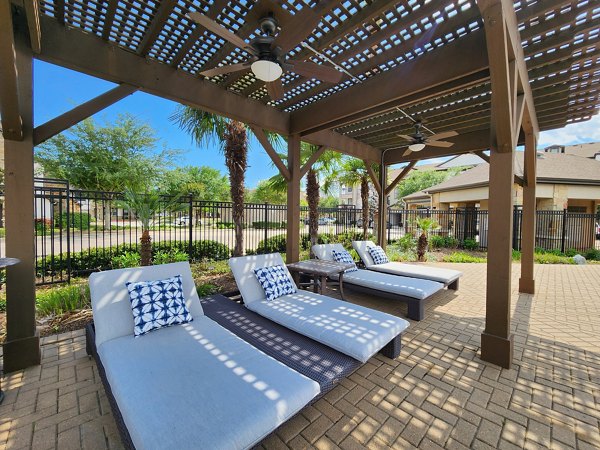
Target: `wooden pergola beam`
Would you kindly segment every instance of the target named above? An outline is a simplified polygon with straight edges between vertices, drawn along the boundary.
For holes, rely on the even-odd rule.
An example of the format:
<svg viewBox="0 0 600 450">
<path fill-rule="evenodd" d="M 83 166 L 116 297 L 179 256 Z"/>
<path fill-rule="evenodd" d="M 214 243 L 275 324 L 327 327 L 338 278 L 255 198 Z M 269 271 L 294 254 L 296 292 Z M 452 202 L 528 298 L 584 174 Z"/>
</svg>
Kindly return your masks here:
<svg viewBox="0 0 600 450">
<path fill-rule="evenodd" d="M 21 107 L 19 102 L 18 73 L 15 56 L 16 55 L 12 16 L 12 6 L 10 1 L 0 1 L 0 8 L 0 115 L 2 119 L 2 130 L 4 138 L 8 140 L 23 140 L 23 123 L 21 115 Z"/>
<path fill-rule="evenodd" d="M 76 124 L 100 111 L 137 91 L 137 87 L 126 84 L 122 84 L 100 95 L 41 125 L 37 126 L 34 130 L 34 145 L 38 145 Z"/>
<path fill-rule="evenodd" d="M 291 178 L 290 172 L 277 153 L 270 142 L 264 130 L 257 126 L 249 125 L 257 139 L 260 143 L 285 180 L 289 182 Z"/>
<path fill-rule="evenodd" d="M 233 93 L 225 91 L 209 81 L 200 80 L 196 77 L 155 61 L 151 61 L 133 53 L 105 43 L 102 39 L 90 34 L 60 26 L 54 19 L 42 16 L 41 19 L 43 44 L 39 59 L 72 69 L 113 82 L 135 85 L 142 91 L 224 116 L 286 135 L 289 128 L 289 115 L 254 100 L 243 98 Z"/>
<path fill-rule="evenodd" d="M 400 173 L 385 189 L 385 196 L 390 195 L 390 194 L 393 190 L 410 172 L 414 167 L 416 165 L 417 161 L 411 161 Z"/>
<path fill-rule="evenodd" d="M 370 162 L 366 160 L 363 160 L 363 161 L 372 183 L 374 186 L 376 191 L 380 196 L 382 193 L 382 188 L 377 175 L 373 169 L 373 168 Z"/>
<path fill-rule="evenodd" d="M 159 4 L 158 10 L 152 19 L 143 37 L 138 46 L 137 53 L 143 56 L 147 55 L 164 25 L 174 7 L 176 0 L 162 0 Z"/>
<path fill-rule="evenodd" d="M 303 166 L 301 167 L 300 172 L 300 178 L 303 178 L 311 168 L 316 161 L 321 157 L 327 148 L 326 146 L 322 145 L 309 157 L 309 158 Z"/>
<path fill-rule="evenodd" d="M 331 130 L 323 130 L 302 137 L 302 140 L 316 145 L 322 145 L 333 150 L 361 159 L 377 163 L 381 160 L 381 151 L 369 145 Z"/>
<path fill-rule="evenodd" d="M 306 134 L 331 127 L 334 122 L 374 108 L 383 106 L 389 108 L 403 104 L 402 99 L 439 86 L 443 86 L 455 80 L 468 79 L 469 75 L 479 74 L 487 71 L 488 63 L 483 30 L 473 32 L 461 39 L 437 49 L 359 84 L 355 85 L 292 114 L 291 119 L 291 131 Z M 469 84 L 474 83 L 474 80 L 469 80 Z M 445 92 L 437 92 L 438 96 Z M 435 71 L 430 67 L 437 67 Z"/>
<path fill-rule="evenodd" d="M 107 10 L 105 16 L 104 25 L 102 33 L 102 37 L 105 41 L 109 39 L 110 33 L 114 20 L 118 4 L 118 0 L 108 0 Z M 64 9 L 64 3 L 63 6 Z M 65 0 L 60 0 L 63 1 Z"/>
<path fill-rule="evenodd" d="M 29 31 L 30 43 L 32 51 L 37 54 L 41 52 L 41 37 L 39 13 L 39 7 L 38 0 L 23 0 L 27 21 Z"/>
</svg>

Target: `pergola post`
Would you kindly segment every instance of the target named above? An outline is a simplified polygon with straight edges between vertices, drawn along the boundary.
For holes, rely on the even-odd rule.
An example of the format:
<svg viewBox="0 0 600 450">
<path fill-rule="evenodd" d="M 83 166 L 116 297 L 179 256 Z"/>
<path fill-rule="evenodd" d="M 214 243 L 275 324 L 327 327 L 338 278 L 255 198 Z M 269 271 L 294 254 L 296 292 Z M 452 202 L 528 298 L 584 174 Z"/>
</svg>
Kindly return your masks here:
<svg viewBox="0 0 600 450">
<path fill-rule="evenodd" d="M 36 331 L 35 314 L 35 274 L 34 187 L 33 130 L 33 82 L 32 51 L 28 39 L 24 33 L 18 32 L 14 39 L 14 72 L 17 82 L 17 102 L 3 107 L 11 107 L 13 114 L 20 116 L 22 127 L 22 140 L 14 139 L 10 133 L 5 133 L 5 178 L 6 256 L 20 259 L 19 264 L 6 269 L 7 327 L 7 338 L 3 346 L 4 372 L 10 372 L 22 369 L 40 363 L 39 337 Z M 2 64 L 12 65 L 12 61 L 3 61 Z M 1 78 L 0 83 L 5 83 L 7 79 Z M 0 45 L 7 45 L 6 41 Z"/>
<path fill-rule="evenodd" d="M 288 169 L 290 177 L 287 183 L 287 232 L 286 255 L 286 262 L 289 263 L 299 261 L 300 243 L 300 186 L 301 174 L 300 135 L 295 134 L 288 137 Z"/>
<path fill-rule="evenodd" d="M 387 215 L 387 195 L 386 191 L 387 181 L 387 167 L 385 164 L 381 164 L 379 176 L 379 184 L 381 188 L 381 191 L 378 196 L 378 209 L 379 215 L 377 223 L 377 240 L 379 245 L 385 250 L 387 243 L 386 233 Z"/>
<path fill-rule="evenodd" d="M 521 276 L 519 280 L 519 292 L 531 294 L 535 294 L 534 267 L 534 259 L 536 216 L 536 139 L 534 133 L 526 130 L 525 137 L 525 154 L 523 194 L 522 224 L 521 227 L 522 232 L 521 245 Z"/>
</svg>

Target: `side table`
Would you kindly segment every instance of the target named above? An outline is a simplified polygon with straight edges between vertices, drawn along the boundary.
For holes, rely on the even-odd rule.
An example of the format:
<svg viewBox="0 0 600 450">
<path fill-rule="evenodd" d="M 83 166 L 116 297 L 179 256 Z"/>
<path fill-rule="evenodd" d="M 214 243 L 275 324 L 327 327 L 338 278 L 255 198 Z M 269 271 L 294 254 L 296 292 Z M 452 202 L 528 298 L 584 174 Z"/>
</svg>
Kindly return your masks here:
<svg viewBox="0 0 600 450">
<path fill-rule="evenodd" d="M 314 291 L 322 294 L 327 285 L 327 278 L 336 275 L 340 275 L 338 280 L 341 299 L 344 300 L 343 285 L 343 275 L 346 270 L 352 268 L 354 264 L 344 263 L 326 260 L 311 259 L 294 263 L 287 264 L 287 268 L 291 273 L 297 285 L 299 285 L 300 274 L 305 274 L 311 276 L 314 281 Z"/>
</svg>

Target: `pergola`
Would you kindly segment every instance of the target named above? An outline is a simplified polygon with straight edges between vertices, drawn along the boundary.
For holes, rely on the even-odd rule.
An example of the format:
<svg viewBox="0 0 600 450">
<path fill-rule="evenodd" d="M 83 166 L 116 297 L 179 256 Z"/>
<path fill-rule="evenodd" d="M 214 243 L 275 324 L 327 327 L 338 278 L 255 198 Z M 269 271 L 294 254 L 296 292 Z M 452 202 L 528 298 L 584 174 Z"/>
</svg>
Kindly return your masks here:
<svg viewBox="0 0 600 450">
<path fill-rule="evenodd" d="M 600 1 L 534 0 L 449 0 L 444 2 L 419 0 L 244 0 L 5 0 L 0 3 L 0 101 L 5 150 L 6 254 L 23 262 L 7 270 L 7 340 L 4 346 L 4 369 L 11 372 L 40 362 L 39 340 L 35 328 L 33 147 L 54 135 L 138 90 L 238 120 L 250 125 L 288 183 L 287 261 L 299 260 L 299 211 L 301 178 L 327 147 L 364 160 L 380 197 L 379 242 L 385 245 L 385 197 L 419 160 L 468 152 L 482 154 L 490 163 L 489 237 L 485 328 L 481 340 L 481 358 L 504 367 L 511 366 L 513 346 L 510 330 L 513 163 L 516 146 L 525 144 L 526 175 L 519 181 L 524 187 L 520 292 L 534 293 L 533 264 L 535 216 L 536 142 L 539 132 L 590 119 L 600 106 L 598 53 Z M 188 18 L 189 11 L 202 13 L 247 42 L 258 34 L 258 19 L 271 13 L 295 40 L 287 56 L 337 68 L 344 75 L 336 85 L 306 78 L 289 71 L 282 76 L 286 96 L 275 101 L 249 70 L 206 77 L 199 72 L 245 61 L 248 54 Z M 33 57 L 116 83 L 117 87 L 34 129 L 32 63 Z M 407 115 L 424 118 L 427 127 L 437 132 L 456 130 L 452 148 L 426 147 L 425 151 L 409 153 L 397 135 L 413 131 Z M 288 163 L 284 165 L 263 135 L 266 129 L 288 137 Z M 302 167 L 300 159 L 300 140 L 319 145 L 319 151 Z M 387 181 L 386 166 L 407 163 L 396 180 Z M 382 164 L 378 178 L 371 164 Z"/>
</svg>

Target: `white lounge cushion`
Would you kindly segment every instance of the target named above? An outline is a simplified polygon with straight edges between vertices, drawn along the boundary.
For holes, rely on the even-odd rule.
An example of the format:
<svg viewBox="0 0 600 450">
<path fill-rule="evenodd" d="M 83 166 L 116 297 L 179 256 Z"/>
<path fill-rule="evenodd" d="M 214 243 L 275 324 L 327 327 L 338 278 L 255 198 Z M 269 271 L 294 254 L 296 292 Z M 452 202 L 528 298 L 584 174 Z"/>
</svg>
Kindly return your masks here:
<svg viewBox="0 0 600 450">
<path fill-rule="evenodd" d="M 443 284 L 434 281 L 400 276 L 359 269 L 353 272 L 345 273 L 343 279 L 345 284 L 353 284 L 364 287 L 423 300 L 444 288 Z M 332 252 L 334 249 L 338 251 L 344 247 L 340 244 L 322 244 L 313 246 L 313 251 L 319 259 L 333 260 Z"/>
<path fill-rule="evenodd" d="M 353 241 L 352 245 L 365 265 L 368 269 L 390 274 L 436 281 L 446 284 L 450 284 L 462 276 L 462 272 L 456 270 L 429 266 L 409 264 L 397 262 L 392 262 L 375 265 L 367 248 L 376 244 L 370 241 Z"/>
<path fill-rule="evenodd" d="M 89 280 L 91 298 L 94 321 L 96 332 L 96 345 L 98 346 L 106 341 L 120 337 L 134 335 L 134 321 L 126 282 L 147 281 L 164 279 L 178 275 L 182 275 L 183 285 L 183 290 L 187 308 L 194 319 L 204 314 L 191 273 L 188 261 L 175 263 L 144 267 L 122 269 L 91 273 Z"/>
<path fill-rule="evenodd" d="M 370 270 L 359 269 L 358 271 L 344 274 L 343 280 L 345 285 L 350 284 L 354 284 L 363 287 L 414 298 L 422 300 L 427 298 L 444 288 L 444 284 L 434 281 L 407 277 L 378 272 Z"/>
<path fill-rule="evenodd" d="M 363 362 L 367 361 L 396 336 L 404 331 L 409 325 L 408 321 L 392 315 L 307 291 L 298 291 L 297 293 L 284 296 L 269 302 L 265 300 L 252 302 L 246 305 L 251 310 L 275 322 L 337 350 Z"/>
<path fill-rule="evenodd" d="M 269 266 L 282 265 L 291 281 L 292 279 L 291 275 L 279 253 L 271 253 L 273 254 L 247 256 L 230 258 L 229 264 L 245 304 L 249 304 L 256 301 L 264 300 L 266 297 L 265 292 L 258 280 L 254 272 L 255 269 Z M 293 288 L 297 291 L 297 286 L 292 282 Z"/>
<path fill-rule="evenodd" d="M 98 349 L 109 382 L 135 447 L 144 450 L 185 449 L 239 449 L 252 447 L 307 404 L 319 393 L 319 384 L 298 373 L 261 352 L 205 316 L 198 316 L 193 322 L 156 331 L 138 339 L 127 336 L 104 342 Z"/>
</svg>

